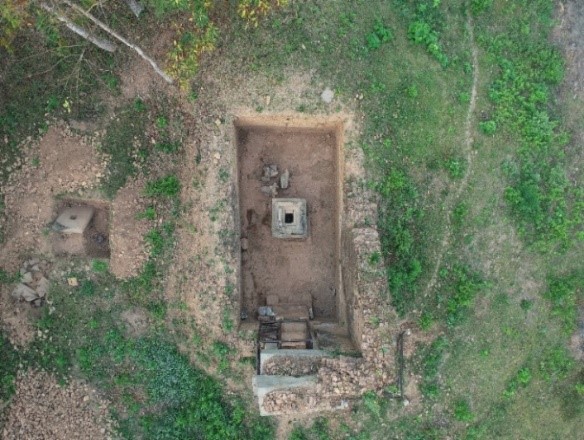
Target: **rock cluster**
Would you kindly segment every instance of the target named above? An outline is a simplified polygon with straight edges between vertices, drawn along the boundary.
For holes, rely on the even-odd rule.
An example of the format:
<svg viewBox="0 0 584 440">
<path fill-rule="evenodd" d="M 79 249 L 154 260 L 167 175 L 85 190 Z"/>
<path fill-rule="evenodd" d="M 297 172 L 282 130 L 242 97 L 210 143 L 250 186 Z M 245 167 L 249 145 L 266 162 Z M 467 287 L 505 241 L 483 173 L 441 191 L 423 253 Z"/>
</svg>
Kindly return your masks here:
<svg viewBox="0 0 584 440">
<path fill-rule="evenodd" d="M 49 279 L 43 274 L 47 272 L 48 264 L 45 260 L 41 262 L 37 257 L 24 262 L 20 270 L 20 281 L 16 286 L 12 292 L 12 297 L 17 300 L 21 301 L 25 301 L 29 303 L 34 307 L 39 307 L 43 305 L 46 299 L 50 284 Z"/>
<path fill-rule="evenodd" d="M 316 374 L 320 368 L 323 358 L 319 357 L 293 357 L 280 356 L 273 358 L 262 364 L 263 374 L 274 375 L 292 376 L 296 377 Z"/>
<path fill-rule="evenodd" d="M 263 174 L 260 180 L 263 184 L 260 189 L 263 194 L 270 197 L 277 197 L 278 193 L 278 189 L 288 189 L 290 182 L 290 173 L 288 169 L 285 169 L 281 174 L 279 172 L 278 165 L 274 164 L 270 164 L 263 167 Z M 277 178 L 279 174 L 280 175 L 279 182 L 274 182 L 270 184 L 273 179 Z"/>
</svg>

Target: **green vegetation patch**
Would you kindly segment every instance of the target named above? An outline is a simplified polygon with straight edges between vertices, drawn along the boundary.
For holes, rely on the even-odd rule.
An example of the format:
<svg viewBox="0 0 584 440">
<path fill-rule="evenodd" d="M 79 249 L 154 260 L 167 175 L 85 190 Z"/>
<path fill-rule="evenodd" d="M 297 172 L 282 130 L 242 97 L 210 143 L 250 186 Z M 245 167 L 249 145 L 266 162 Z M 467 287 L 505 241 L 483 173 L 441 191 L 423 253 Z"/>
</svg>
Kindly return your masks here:
<svg viewBox="0 0 584 440">
<path fill-rule="evenodd" d="M 505 198 L 524 238 L 542 250 L 568 246 L 584 230 L 584 216 L 577 206 L 582 204 L 583 195 L 568 179 L 565 170 L 565 148 L 569 139 L 554 111 L 554 88 L 563 80 L 564 64 L 560 51 L 548 44 L 548 36 L 553 24 L 551 2 L 544 0 L 533 2 L 520 2 L 530 11 L 503 28 L 489 28 L 487 24 L 492 15 L 486 12 L 479 21 L 483 27 L 479 41 L 498 67 L 499 73 L 490 86 L 489 95 L 493 108 L 492 120 L 483 122 L 479 125 L 485 134 L 494 135 L 498 125 L 506 130 L 506 138 L 498 137 L 501 142 L 514 143 L 516 147 L 516 155 L 504 163 L 503 168 L 508 180 L 508 186 L 505 191 Z M 505 5 L 511 16 L 516 13 L 515 5 Z M 485 10 L 476 3 L 475 9 Z M 537 20 L 527 21 L 536 16 Z"/>
</svg>

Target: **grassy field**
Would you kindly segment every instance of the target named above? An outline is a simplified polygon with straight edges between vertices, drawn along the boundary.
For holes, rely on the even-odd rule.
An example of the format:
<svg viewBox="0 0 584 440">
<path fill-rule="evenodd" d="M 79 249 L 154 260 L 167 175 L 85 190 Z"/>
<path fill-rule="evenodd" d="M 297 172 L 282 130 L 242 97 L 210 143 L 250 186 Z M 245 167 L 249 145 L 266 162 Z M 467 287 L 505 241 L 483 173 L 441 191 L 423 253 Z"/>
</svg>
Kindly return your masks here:
<svg viewBox="0 0 584 440">
<path fill-rule="evenodd" d="M 565 65 L 560 51 L 550 43 L 554 3 L 550 0 L 320 0 L 292 2 L 260 19 L 257 28 L 240 19 L 235 8 L 218 8 L 209 16 L 221 23 L 216 29 L 199 15 L 201 32 L 192 37 L 219 48 L 209 56 L 250 78 L 260 74 L 281 84 L 287 75 L 310 72 L 314 83 L 331 85 L 345 108 L 364 118 L 359 145 L 365 152 L 369 172 L 367 184 L 379 194 L 379 229 L 393 303 L 402 318 L 417 322 L 433 341 L 419 347 L 406 367 L 420 376 L 421 403 L 412 410 L 399 401 L 367 394 L 349 416 L 322 418 L 293 430 L 290 439 L 443 439 L 578 439 L 584 414 L 584 370 L 566 348 L 584 301 L 584 194 L 565 172 L 580 157 L 570 135 L 583 107 L 556 100 Z M 173 228 L 181 213 L 176 196 L 180 183 L 171 175 L 152 180 L 147 191 L 160 208 L 142 213 L 146 219 L 162 219 L 146 236 L 152 255 L 140 276 L 121 284 L 97 261 L 90 270 L 72 274 L 81 280 L 81 296 L 66 302 L 68 287 L 56 287 L 53 294 L 69 321 L 47 314 L 36 325 L 53 339 L 35 342 L 26 352 L 15 353 L 2 338 L 0 398 L 11 395 L 12 380 L 19 363 L 48 367 L 63 377 L 73 374 L 88 378 L 113 400 L 121 434 L 127 438 L 273 438 L 272 422 L 261 421 L 247 410 L 249 397 L 229 396 L 221 386 L 222 376 L 238 374 L 225 367 L 230 348 L 220 341 L 208 341 L 208 353 L 197 361 L 218 364 L 216 377 L 207 376 L 177 350 L 181 336 L 171 336 L 164 324 L 168 304 L 155 294 L 164 274 L 164 262 L 173 251 Z M 146 166 L 154 148 L 180 161 L 181 127 L 170 101 L 144 102 L 137 100 L 117 109 L 119 118 L 108 125 L 104 147 L 115 159 L 103 192 L 111 198 L 138 166 Z M 1 148 L 12 164 L 20 140 L 43 129 L 46 111 L 63 115 L 62 103 L 71 92 L 68 81 L 60 88 L 32 87 L 18 80 L 26 62 L 12 64 L 4 78 L 30 97 L 31 106 L 20 106 L 10 93 L 6 110 L 0 112 L 0 133 L 11 140 Z M 118 324 L 120 312 L 138 306 L 148 311 L 152 326 L 145 335 L 128 336 Z M 101 83 L 90 71 L 83 77 L 90 93 L 98 86 L 116 94 L 115 59 L 102 59 Z M 137 164 L 127 144 L 142 132 L 145 125 L 161 132 L 161 145 L 141 147 Z M 177 65 L 186 87 L 197 67 L 192 59 L 181 58 Z M 75 110 L 81 117 L 102 112 L 98 102 L 89 99 Z M 309 113 L 317 109 L 305 106 L 293 110 Z M 476 102 L 471 102 L 473 83 L 476 87 Z M 173 372 L 154 376 L 152 370 Z"/>
<path fill-rule="evenodd" d="M 250 32 L 242 29 L 227 44 L 226 53 L 243 54 L 254 69 L 273 76 L 295 64 L 318 71 L 318 81 L 333 85 L 340 97 L 365 116 L 361 145 L 371 165 L 370 184 L 380 194 L 380 228 L 393 303 L 402 316 L 418 321 L 423 330 L 441 337 L 428 347 L 421 347 L 409 366 L 422 375 L 423 406 L 414 414 L 403 415 L 397 402 L 365 399 L 353 422 L 364 428 L 340 430 L 318 421 L 314 428 L 295 431 L 292 438 L 334 438 L 347 435 L 362 438 L 576 438 L 583 409 L 582 368 L 567 351 L 567 342 L 576 325 L 577 304 L 582 303 L 582 193 L 566 176 L 565 168 L 578 153 L 570 142 L 570 127 L 561 120 L 563 103 L 555 100 L 564 69 L 560 52 L 547 39 L 553 23 L 553 2 L 451 1 L 350 2 L 337 1 L 294 3 L 283 14 L 272 17 Z M 465 150 L 465 118 L 470 104 L 473 70 L 478 67 L 476 109 L 471 115 L 472 147 L 469 155 Z M 436 284 L 427 289 L 439 257 Z M 473 45 L 478 52 L 478 66 L 472 66 Z"/>
</svg>

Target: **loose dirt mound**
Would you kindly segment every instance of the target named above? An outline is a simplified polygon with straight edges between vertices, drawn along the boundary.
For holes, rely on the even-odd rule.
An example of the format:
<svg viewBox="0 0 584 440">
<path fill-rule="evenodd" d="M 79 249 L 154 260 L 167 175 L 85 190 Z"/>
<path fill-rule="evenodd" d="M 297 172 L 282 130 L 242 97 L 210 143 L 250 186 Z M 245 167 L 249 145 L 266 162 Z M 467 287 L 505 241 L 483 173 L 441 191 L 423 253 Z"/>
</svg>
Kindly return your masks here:
<svg viewBox="0 0 584 440">
<path fill-rule="evenodd" d="M 144 237 L 149 228 L 149 221 L 137 219 L 137 215 L 147 207 L 147 201 L 143 194 L 144 183 L 138 179 L 129 181 L 123 188 L 119 190 L 112 204 L 112 220 L 110 232 L 110 247 L 111 252 L 110 269 L 113 274 L 120 278 L 126 278 L 136 275 L 147 259 L 148 255 L 145 248 Z"/>
<path fill-rule="evenodd" d="M 19 375 L 16 384 L 16 392 L 8 411 L 6 423 L 2 433 L 2 438 L 6 440 L 19 439 L 33 440 L 38 439 L 64 440 L 79 439 L 109 439 L 113 437 L 113 424 L 108 415 L 108 403 L 100 398 L 94 390 L 80 382 L 74 381 L 65 387 L 58 384 L 56 378 L 44 372 L 32 371 Z"/>
</svg>

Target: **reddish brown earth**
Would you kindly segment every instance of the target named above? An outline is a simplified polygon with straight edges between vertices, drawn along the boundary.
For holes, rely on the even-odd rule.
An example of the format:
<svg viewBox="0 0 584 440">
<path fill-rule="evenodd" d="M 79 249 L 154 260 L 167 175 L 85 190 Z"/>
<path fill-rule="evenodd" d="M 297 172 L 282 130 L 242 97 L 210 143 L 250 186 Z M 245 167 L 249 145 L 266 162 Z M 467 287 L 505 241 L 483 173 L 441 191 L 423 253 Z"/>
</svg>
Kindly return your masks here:
<svg viewBox="0 0 584 440">
<path fill-rule="evenodd" d="M 266 295 L 277 295 L 281 303 L 297 303 L 300 296 L 311 295 L 315 316 L 329 318 L 336 317 L 336 304 L 338 252 L 338 175 L 337 171 L 338 153 L 336 134 L 330 130 L 281 127 L 239 127 L 237 131 L 238 151 L 241 236 L 248 239 L 248 250 L 242 253 L 242 289 L 243 305 L 249 313 L 254 313 L 258 306 L 266 305 Z M 278 198 L 306 198 L 309 236 L 304 240 L 285 240 L 272 237 L 271 228 L 271 197 L 262 193 L 261 187 L 267 183 L 261 181 L 264 165 L 277 164 L 280 174 L 287 168 L 290 173 L 290 185 L 288 189 L 278 189 Z"/>
</svg>

